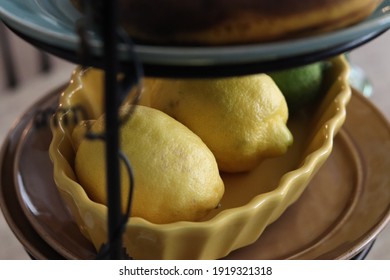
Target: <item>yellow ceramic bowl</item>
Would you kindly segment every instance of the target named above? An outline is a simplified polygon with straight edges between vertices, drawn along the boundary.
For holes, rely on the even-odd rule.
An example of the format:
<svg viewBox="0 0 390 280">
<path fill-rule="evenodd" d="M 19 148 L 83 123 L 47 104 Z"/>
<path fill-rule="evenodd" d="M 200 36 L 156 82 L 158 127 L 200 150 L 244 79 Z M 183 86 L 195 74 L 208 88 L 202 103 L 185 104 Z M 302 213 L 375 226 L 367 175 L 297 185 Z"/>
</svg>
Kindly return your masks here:
<svg viewBox="0 0 390 280">
<path fill-rule="evenodd" d="M 237 174 L 222 174 L 226 189 L 222 202 L 222 207 L 211 212 L 204 220 L 196 222 L 179 222 L 168 224 L 153 224 L 141 218 L 133 217 L 128 221 L 123 239 L 129 255 L 137 259 L 217 259 L 225 256 L 235 249 L 248 245 L 257 240 L 267 225 L 279 218 L 286 208 L 298 199 L 312 178 L 332 152 L 333 139 L 345 120 L 346 114 L 346 106 L 352 94 L 348 82 L 349 66 L 343 56 L 329 60 L 331 66 L 326 76 L 327 83 L 325 96 L 314 113 L 309 113 L 290 118 L 288 125 L 294 136 L 294 144 L 285 155 L 264 161 L 259 167 L 249 173 Z M 98 248 L 107 241 L 107 207 L 89 199 L 83 188 L 77 181 L 73 168 L 75 154 L 70 138 L 73 128 L 71 123 L 64 125 L 64 117 L 75 113 L 67 108 L 83 108 L 89 117 L 96 118 L 102 114 L 102 86 L 101 81 L 102 73 L 93 69 L 76 69 L 72 75 L 71 82 L 60 98 L 60 113 L 58 126 L 52 126 L 53 137 L 50 149 L 50 155 L 54 165 L 54 178 L 61 196 L 73 215 L 83 234 Z"/>
</svg>

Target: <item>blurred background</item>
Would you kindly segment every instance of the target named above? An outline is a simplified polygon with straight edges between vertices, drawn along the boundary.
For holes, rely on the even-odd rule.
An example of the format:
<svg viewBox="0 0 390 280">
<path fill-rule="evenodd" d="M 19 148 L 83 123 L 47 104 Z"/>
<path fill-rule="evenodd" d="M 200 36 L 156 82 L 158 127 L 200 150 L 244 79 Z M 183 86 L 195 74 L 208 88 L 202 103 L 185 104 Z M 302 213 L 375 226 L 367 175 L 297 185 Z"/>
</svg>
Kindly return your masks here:
<svg viewBox="0 0 390 280">
<path fill-rule="evenodd" d="M 0 25 L 10 42 L 9 54 L 0 58 L 0 144 L 2 143 L 13 124 L 24 111 L 38 99 L 57 87 L 67 82 L 75 65 L 60 59 L 43 54 L 5 29 L 6 28 Z M 348 54 L 351 63 L 354 67 L 353 78 L 359 78 L 353 81 L 357 87 L 363 86 L 355 81 L 361 81 L 361 75 L 365 74 L 371 84 L 372 88 L 366 85 L 364 91 L 368 97 L 382 112 L 390 121 L 390 55 L 389 51 L 390 41 L 390 32 L 387 33 Z M 0 211 L 0 259 L 30 259 L 8 226 Z M 366 259 L 390 259 L 390 227 L 388 226 L 380 235 Z M 12 59 L 14 65 L 6 71 L 7 65 Z M 15 84 L 10 87 L 9 80 Z"/>
</svg>

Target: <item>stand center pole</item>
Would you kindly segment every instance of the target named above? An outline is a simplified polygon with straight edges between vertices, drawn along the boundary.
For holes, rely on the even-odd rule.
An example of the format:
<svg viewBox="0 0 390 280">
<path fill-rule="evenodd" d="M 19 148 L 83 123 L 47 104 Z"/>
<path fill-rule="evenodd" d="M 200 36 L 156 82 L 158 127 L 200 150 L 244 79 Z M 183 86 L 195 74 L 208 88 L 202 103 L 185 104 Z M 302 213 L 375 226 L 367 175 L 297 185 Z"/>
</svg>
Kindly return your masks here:
<svg viewBox="0 0 390 280">
<path fill-rule="evenodd" d="M 121 218 L 121 203 L 120 180 L 119 155 L 119 116 L 118 118 L 119 103 L 117 77 L 119 66 L 117 54 L 117 48 L 118 40 L 116 31 L 118 23 L 118 0 L 104 0 L 104 12 L 106 13 L 102 20 L 103 25 L 104 53 L 105 87 L 106 137 L 106 163 L 107 177 L 106 181 L 108 196 L 108 221 L 109 259 L 123 259 L 122 242 L 122 232 L 116 232 L 120 228 Z"/>
</svg>

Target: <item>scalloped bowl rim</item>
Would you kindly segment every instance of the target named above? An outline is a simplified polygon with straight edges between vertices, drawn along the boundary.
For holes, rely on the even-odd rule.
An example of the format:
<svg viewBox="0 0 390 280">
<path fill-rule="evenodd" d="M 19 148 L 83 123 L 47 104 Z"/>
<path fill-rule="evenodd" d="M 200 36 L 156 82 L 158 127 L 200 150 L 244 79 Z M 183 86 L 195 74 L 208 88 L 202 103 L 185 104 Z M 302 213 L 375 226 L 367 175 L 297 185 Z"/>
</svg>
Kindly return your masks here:
<svg viewBox="0 0 390 280">
<path fill-rule="evenodd" d="M 305 181 L 309 181 L 311 176 L 318 170 L 330 154 L 332 150 L 334 137 L 344 122 L 346 115 L 346 105 L 348 104 L 351 94 L 351 90 L 348 83 L 349 67 L 348 63 L 343 56 L 339 56 L 330 60 L 340 69 L 336 80 L 332 82 L 331 86 L 328 91 L 333 90 L 339 90 L 330 106 L 331 107 L 326 109 L 335 112 L 330 119 L 328 119 L 316 133 L 316 135 L 323 133 L 325 140 L 322 145 L 307 155 L 302 162 L 301 166 L 296 169 L 286 173 L 281 178 L 277 187 L 271 191 L 257 195 L 250 200 L 247 204 L 237 207 L 223 210 L 209 220 L 197 222 L 183 221 L 167 224 L 154 224 L 142 218 L 136 217 L 131 217 L 127 223 L 126 228 L 133 227 L 148 228 L 147 229 L 160 234 L 166 234 L 170 232 L 184 233 L 189 230 L 202 230 L 213 229 L 219 226 L 225 226 L 232 217 L 239 215 L 241 219 L 246 215 L 253 215 L 252 211 L 261 211 L 261 205 L 265 203 L 269 200 L 276 200 L 280 202 L 292 191 L 290 187 L 296 183 L 303 176 L 308 176 Z M 49 150 L 49 154 L 54 166 L 54 178 L 58 189 L 70 195 L 74 202 L 78 212 L 89 211 L 104 221 L 106 218 L 107 207 L 101 204 L 91 201 L 88 196 L 80 184 L 67 176 L 63 169 L 64 168 L 63 161 L 66 160 L 62 154 L 60 147 L 66 136 L 65 130 L 60 124 L 59 129 L 52 128 L 53 138 Z M 71 81 L 68 88 L 63 92 L 60 98 L 60 104 L 64 104 L 64 100 L 68 99 L 72 91 L 79 90 L 79 85 L 82 81 L 79 74 L 79 68 L 73 72 Z M 280 206 L 284 209 L 278 211 L 274 210 L 266 226 L 278 217 L 295 199 L 293 199 L 285 205 Z M 228 249 L 228 252 L 243 246 L 248 245 L 254 241 L 248 241 L 247 244 L 237 244 Z M 259 229 L 258 235 L 261 234 L 262 229 Z"/>
</svg>

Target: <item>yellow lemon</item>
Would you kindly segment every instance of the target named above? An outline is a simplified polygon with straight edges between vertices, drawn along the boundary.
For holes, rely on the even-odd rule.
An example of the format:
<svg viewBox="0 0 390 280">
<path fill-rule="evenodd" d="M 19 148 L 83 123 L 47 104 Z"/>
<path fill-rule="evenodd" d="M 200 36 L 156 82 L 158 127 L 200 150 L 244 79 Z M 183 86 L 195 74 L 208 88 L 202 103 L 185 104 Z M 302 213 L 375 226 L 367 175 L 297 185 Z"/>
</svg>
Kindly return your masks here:
<svg viewBox="0 0 390 280">
<path fill-rule="evenodd" d="M 136 106 L 134 113 L 121 127 L 120 132 L 121 149 L 130 162 L 134 173 L 135 182 L 132 206 L 132 216 L 141 217 L 151 222 L 158 223 L 167 223 L 179 221 L 196 221 L 218 206 L 224 192 L 224 187 L 215 158 L 212 153 L 200 138 L 183 125 L 162 112 L 145 106 Z M 101 203 L 106 204 L 105 150 L 103 141 L 83 139 L 79 145 L 75 160 L 75 168 L 78 179 L 92 200 Z M 123 163 L 121 169 L 121 181 L 122 209 L 125 210 L 129 189 L 129 178 Z M 91 131 L 95 133 L 103 132 L 104 125 L 104 116 L 92 123 Z M 78 138 L 79 131 L 73 137 Z"/>
<path fill-rule="evenodd" d="M 293 142 L 293 137 L 286 125 L 288 117 L 288 109 L 284 96 L 271 78 L 264 74 L 239 77 L 212 79 L 157 79 L 149 90 L 151 106 L 163 111 L 184 124 L 199 136 L 211 150 L 215 156 L 220 170 L 230 172 L 237 172 L 250 170 L 259 164 L 265 157 L 277 156 L 285 153 L 288 147 Z"/>
</svg>

